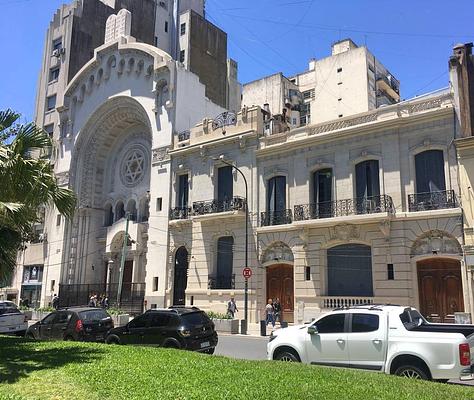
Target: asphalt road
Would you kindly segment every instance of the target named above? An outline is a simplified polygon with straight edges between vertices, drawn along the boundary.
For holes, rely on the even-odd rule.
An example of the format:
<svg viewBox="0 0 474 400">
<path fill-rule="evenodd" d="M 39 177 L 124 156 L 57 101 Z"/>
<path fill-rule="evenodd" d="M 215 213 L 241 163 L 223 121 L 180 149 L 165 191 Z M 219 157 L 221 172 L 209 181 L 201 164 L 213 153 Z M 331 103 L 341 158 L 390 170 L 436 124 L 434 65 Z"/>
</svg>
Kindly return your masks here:
<svg viewBox="0 0 474 400">
<path fill-rule="evenodd" d="M 268 342 L 268 337 L 233 335 L 220 334 L 218 345 L 215 354 L 238 359 L 259 360 L 266 360 L 266 346 Z M 474 386 L 474 381 L 466 381 L 462 382 L 457 380 L 453 380 L 449 383 L 456 384 L 460 384 Z"/>
</svg>

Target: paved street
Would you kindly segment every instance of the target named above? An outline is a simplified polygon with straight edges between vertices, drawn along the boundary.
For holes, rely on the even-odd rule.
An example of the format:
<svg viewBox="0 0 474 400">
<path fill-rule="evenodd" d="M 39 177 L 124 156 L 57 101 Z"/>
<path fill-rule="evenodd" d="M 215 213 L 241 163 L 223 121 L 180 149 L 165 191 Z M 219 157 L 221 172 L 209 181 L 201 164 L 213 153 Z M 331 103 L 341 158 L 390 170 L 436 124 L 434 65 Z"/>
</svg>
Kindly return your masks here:
<svg viewBox="0 0 474 400">
<path fill-rule="evenodd" d="M 268 337 L 232 335 L 219 334 L 219 342 L 215 354 L 234 358 L 254 360 L 266 360 L 266 345 L 268 341 Z"/>
</svg>

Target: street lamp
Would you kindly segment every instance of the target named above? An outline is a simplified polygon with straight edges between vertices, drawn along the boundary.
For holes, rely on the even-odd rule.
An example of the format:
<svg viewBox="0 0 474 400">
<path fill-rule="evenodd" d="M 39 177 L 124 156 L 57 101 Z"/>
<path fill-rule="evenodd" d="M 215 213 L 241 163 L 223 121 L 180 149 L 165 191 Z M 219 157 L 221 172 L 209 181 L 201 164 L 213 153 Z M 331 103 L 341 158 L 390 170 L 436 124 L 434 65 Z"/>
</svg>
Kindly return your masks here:
<svg viewBox="0 0 474 400">
<path fill-rule="evenodd" d="M 216 161 L 219 161 L 233 168 L 240 173 L 244 181 L 245 185 L 245 240 L 245 267 L 248 268 L 248 223 L 249 219 L 248 198 L 248 185 L 247 180 L 245 176 L 241 170 L 233 164 L 228 162 L 224 160 L 224 155 L 221 155 L 217 158 L 212 158 Z M 244 296 L 244 323 L 241 329 L 241 334 L 247 334 L 248 310 L 248 279 L 249 278 L 245 277 Z"/>
</svg>

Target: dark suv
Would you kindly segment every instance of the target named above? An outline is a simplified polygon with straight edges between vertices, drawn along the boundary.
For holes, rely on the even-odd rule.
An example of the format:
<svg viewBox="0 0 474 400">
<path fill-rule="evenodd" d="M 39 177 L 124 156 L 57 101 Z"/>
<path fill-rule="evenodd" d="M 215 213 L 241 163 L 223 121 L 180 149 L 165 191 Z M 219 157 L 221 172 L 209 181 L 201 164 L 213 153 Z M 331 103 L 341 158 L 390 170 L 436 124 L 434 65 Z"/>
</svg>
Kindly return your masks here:
<svg viewBox="0 0 474 400">
<path fill-rule="evenodd" d="M 214 328 L 214 324 L 209 318 L 206 313 L 195 307 L 172 307 L 168 309 L 160 309 L 148 310 L 143 314 L 135 318 L 126 325 L 122 327 L 115 328 L 109 331 L 106 338 L 106 343 L 113 344 L 124 344 L 155 345 L 165 347 L 192 350 L 213 354 L 218 342 L 218 337 Z"/>
<path fill-rule="evenodd" d="M 111 316 L 102 308 L 76 307 L 62 310 L 54 311 L 38 322 L 27 329 L 26 337 L 33 339 L 44 340 L 64 340 L 87 341 L 104 341 L 107 332 L 114 327 Z"/>
</svg>

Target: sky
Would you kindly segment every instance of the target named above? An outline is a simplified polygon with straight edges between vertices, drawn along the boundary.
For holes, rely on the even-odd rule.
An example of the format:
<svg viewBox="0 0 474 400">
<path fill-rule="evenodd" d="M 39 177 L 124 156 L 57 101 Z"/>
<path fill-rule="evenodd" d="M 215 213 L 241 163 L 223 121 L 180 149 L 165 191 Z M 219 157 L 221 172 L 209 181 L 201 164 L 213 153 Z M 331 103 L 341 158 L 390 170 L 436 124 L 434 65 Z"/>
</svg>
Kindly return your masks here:
<svg viewBox="0 0 474 400">
<path fill-rule="evenodd" d="M 330 55 L 331 43 L 350 36 L 358 45 L 366 45 L 369 49 L 401 83 L 401 96 L 405 99 L 449 85 L 448 62 L 454 44 L 474 41 L 474 0 L 241 0 L 206 0 L 206 18 L 228 33 L 228 55 L 238 62 L 240 82 L 245 83 L 276 72 L 282 72 L 288 76 L 307 70 L 310 58 L 320 59 Z M 41 64 L 45 33 L 55 11 L 65 0 L 0 0 L 0 52 L 2 61 L 0 65 L 0 109 L 11 108 L 22 114 L 23 123 L 33 119 L 37 80 Z"/>
</svg>

